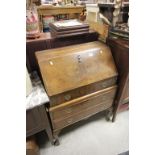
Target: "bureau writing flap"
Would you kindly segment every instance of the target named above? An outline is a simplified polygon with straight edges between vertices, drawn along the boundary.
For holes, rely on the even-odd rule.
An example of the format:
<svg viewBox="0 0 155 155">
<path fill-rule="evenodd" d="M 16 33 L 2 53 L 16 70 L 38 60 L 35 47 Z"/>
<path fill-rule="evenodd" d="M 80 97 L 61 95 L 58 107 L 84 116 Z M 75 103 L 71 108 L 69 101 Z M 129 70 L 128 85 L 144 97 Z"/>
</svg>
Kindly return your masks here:
<svg viewBox="0 0 155 155">
<path fill-rule="evenodd" d="M 49 96 L 55 95 L 60 93 L 80 87 L 106 79 L 110 78 L 117 75 L 117 71 L 112 57 L 110 49 L 104 44 L 97 41 L 93 42 L 76 45 L 68 46 L 66 47 L 49 50 L 37 52 L 36 55 L 42 76 L 44 82 L 45 88 Z"/>
</svg>

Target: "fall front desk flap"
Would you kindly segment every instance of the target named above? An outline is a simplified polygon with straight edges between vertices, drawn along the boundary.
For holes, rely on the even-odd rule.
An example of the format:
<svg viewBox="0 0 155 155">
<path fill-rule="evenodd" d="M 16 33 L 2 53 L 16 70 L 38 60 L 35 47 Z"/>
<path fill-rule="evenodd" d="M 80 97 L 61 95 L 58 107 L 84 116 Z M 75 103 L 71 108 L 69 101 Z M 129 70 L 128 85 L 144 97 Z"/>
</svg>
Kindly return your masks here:
<svg viewBox="0 0 155 155">
<path fill-rule="evenodd" d="M 111 77 L 117 76 L 117 70 L 115 66 L 111 52 L 108 46 L 98 41 L 87 43 L 86 43 L 59 48 L 37 52 L 36 53 L 37 60 L 39 65 L 43 80 L 45 87 L 46 90 L 48 95 L 51 96 L 71 90 L 80 87 L 96 82 L 102 80 L 107 79 Z"/>
</svg>

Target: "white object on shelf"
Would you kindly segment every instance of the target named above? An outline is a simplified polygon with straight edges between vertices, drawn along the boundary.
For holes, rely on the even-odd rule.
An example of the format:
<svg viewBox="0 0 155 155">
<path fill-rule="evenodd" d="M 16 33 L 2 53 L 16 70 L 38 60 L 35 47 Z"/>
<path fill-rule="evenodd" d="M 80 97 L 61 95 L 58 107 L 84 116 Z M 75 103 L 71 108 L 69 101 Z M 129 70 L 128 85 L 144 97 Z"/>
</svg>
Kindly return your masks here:
<svg viewBox="0 0 155 155">
<path fill-rule="evenodd" d="M 98 22 L 100 20 L 99 15 L 99 9 L 98 4 L 86 4 L 87 15 L 86 18 L 87 21 Z"/>
</svg>

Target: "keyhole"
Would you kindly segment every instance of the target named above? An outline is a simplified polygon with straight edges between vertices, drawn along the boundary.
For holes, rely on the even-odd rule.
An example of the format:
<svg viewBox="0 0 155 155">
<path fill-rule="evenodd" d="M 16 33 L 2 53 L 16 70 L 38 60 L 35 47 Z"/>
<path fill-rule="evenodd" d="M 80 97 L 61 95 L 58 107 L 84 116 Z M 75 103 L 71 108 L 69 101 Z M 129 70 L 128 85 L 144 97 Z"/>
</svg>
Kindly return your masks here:
<svg viewBox="0 0 155 155">
<path fill-rule="evenodd" d="M 78 58 L 78 62 L 81 63 L 81 56 L 79 55 L 76 57 Z"/>
</svg>

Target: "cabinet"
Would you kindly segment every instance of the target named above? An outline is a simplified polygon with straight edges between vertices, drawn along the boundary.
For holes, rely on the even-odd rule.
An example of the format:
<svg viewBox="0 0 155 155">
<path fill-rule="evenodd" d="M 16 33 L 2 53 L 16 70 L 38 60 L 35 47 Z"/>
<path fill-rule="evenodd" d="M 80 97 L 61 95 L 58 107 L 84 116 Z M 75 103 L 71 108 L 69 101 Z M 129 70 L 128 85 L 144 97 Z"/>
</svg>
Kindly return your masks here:
<svg viewBox="0 0 155 155">
<path fill-rule="evenodd" d="M 42 106 L 38 106 L 33 108 L 26 111 L 26 137 L 32 136 L 33 135 L 41 131 L 45 130 L 48 136 L 49 140 L 53 143 L 52 131 L 51 128 L 47 114 L 46 110 L 45 109 L 44 105 L 40 105 Z"/>
<path fill-rule="evenodd" d="M 116 97 L 115 103 L 116 105 L 114 110 L 114 114 L 113 121 L 115 120 L 117 112 L 120 110 L 124 109 L 128 109 L 129 97 L 129 42 L 125 40 L 121 39 L 118 39 L 108 38 L 107 43 L 110 47 L 116 64 L 119 73 L 118 80 L 118 91 Z"/>
<path fill-rule="evenodd" d="M 53 132 L 56 144 L 58 144 L 58 135 L 61 130 L 65 127 L 89 117 L 99 112 L 104 110 L 108 110 L 109 112 L 113 110 L 113 103 L 117 89 L 116 80 L 117 82 L 117 75 L 118 75 L 111 52 L 109 47 L 98 41 L 94 41 L 96 42 L 92 42 L 53 49 L 44 51 L 36 52 L 36 55 L 42 77 L 46 91 L 50 99 L 49 110 L 50 117 L 52 122 Z"/>
</svg>

